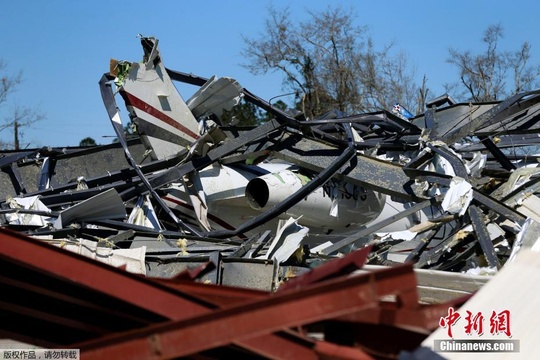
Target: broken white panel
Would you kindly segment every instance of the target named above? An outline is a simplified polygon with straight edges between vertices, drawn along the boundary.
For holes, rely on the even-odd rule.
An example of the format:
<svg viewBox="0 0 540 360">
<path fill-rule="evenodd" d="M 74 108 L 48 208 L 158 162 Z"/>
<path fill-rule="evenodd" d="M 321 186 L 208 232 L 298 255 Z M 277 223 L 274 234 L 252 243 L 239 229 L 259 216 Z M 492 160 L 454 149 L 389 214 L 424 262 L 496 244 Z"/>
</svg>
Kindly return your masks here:
<svg viewBox="0 0 540 360">
<path fill-rule="evenodd" d="M 494 276 L 498 273 L 498 269 L 495 267 L 475 267 L 469 269 L 465 272 L 464 273 L 468 275 L 483 276 Z"/>
<path fill-rule="evenodd" d="M 46 157 L 42 159 L 41 171 L 40 172 L 40 178 L 38 188 L 40 190 L 44 190 L 49 188 L 50 186 L 50 182 L 52 174 L 51 167 L 51 162 L 49 158 L 50 157 Z"/>
<path fill-rule="evenodd" d="M 540 168 L 529 168 L 523 167 L 515 170 L 511 173 L 509 178 L 507 182 L 502 186 L 503 191 L 502 192 L 503 197 L 509 194 L 521 186 L 529 181 L 531 177 L 540 174 Z"/>
<path fill-rule="evenodd" d="M 77 184 L 76 191 L 87 190 L 88 188 L 88 184 L 87 186 L 86 180 L 83 176 L 79 176 L 77 179 Z"/>
<path fill-rule="evenodd" d="M 44 226 L 47 224 L 52 222 L 51 218 L 39 215 L 33 214 L 12 213 L 8 213 L 4 215 L 9 224 L 18 225 L 29 225 Z M 52 211 L 39 200 L 40 196 L 33 196 L 24 198 L 18 197 L 6 200 L 10 208 L 15 209 L 35 210 L 37 211 L 50 212 Z"/>
<path fill-rule="evenodd" d="M 441 204 L 441 207 L 446 211 L 452 214 L 459 214 L 459 216 L 464 215 L 471 201 L 473 196 L 472 185 L 464 179 L 460 177 L 454 177 L 451 181 L 449 189 L 447 191 Z"/>
<path fill-rule="evenodd" d="M 68 208 L 62 211 L 54 224 L 55 228 L 60 229 L 73 222 L 80 221 L 87 221 L 111 219 L 122 219 L 126 217 L 126 210 L 123 202 L 117 191 L 113 188 L 112 188 L 101 193 Z"/>
<path fill-rule="evenodd" d="M 516 236 L 509 259 L 508 258 L 507 262 L 512 262 L 520 251 L 525 248 L 529 249 L 533 251 L 540 252 L 540 223 L 534 219 L 528 218 L 524 223 L 520 232 Z"/>
<path fill-rule="evenodd" d="M 280 227 L 267 252 L 264 258 L 269 259 L 275 259 L 276 263 L 281 263 L 287 260 L 299 247 L 303 239 L 309 231 L 309 228 L 302 226 L 297 223 L 297 219 L 291 217 Z"/>
<path fill-rule="evenodd" d="M 52 244 L 67 250 L 118 268 L 118 267 L 125 266 L 128 272 L 139 274 L 146 275 L 145 254 L 146 256 L 146 246 L 130 249 L 113 249 L 107 246 L 99 246 L 100 243 L 94 241 L 83 239 L 78 239 L 76 240 L 56 241 Z"/>
<path fill-rule="evenodd" d="M 434 154 L 432 162 L 429 170 L 434 171 L 438 173 L 447 175 L 452 176 L 456 176 L 455 172 L 451 163 L 446 159 L 440 155 L 438 154 Z"/>
<path fill-rule="evenodd" d="M 432 171 L 442 174 L 445 174 L 453 177 L 456 176 L 454 169 L 452 165 L 449 161 L 439 154 L 435 153 L 433 156 L 432 161 L 430 162 L 425 170 Z M 454 151 L 450 148 L 449 148 L 447 144 L 441 141 L 434 141 L 430 144 L 437 147 L 443 148 L 452 153 L 461 160 L 461 156 Z M 431 148 L 426 148 L 421 151 L 420 156 L 425 152 L 431 152 Z"/>
<path fill-rule="evenodd" d="M 360 136 L 358 132 L 355 128 L 351 127 L 351 131 L 353 136 L 353 140 L 356 142 L 364 142 L 364 139 Z"/>
<path fill-rule="evenodd" d="M 540 222 L 540 198 L 535 195 L 529 195 L 523 198 L 518 201 L 519 206 L 515 209 L 525 216 L 533 219 Z"/>
<path fill-rule="evenodd" d="M 388 153 L 382 153 L 384 154 L 379 154 L 375 156 L 378 159 L 384 161 L 390 162 L 394 161 L 394 157 L 389 155 Z"/>
<path fill-rule="evenodd" d="M 242 92 L 243 89 L 237 81 L 228 77 L 221 77 L 218 80 L 214 74 L 199 90 L 186 102 L 188 107 L 192 112 L 196 119 L 206 115 L 213 114 L 219 117 L 221 116 L 224 110 L 230 110 L 233 106 L 237 105 L 243 95 Z"/>
<path fill-rule="evenodd" d="M 465 166 L 469 175 L 473 177 L 479 177 L 487 162 L 487 154 L 483 154 L 479 152 L 474 152 L 473 155 L 473 159 L 469 161 L 465 161 Z"/>
<path fill-rule="evenodd" d="M 211 227 L 208 221 L 208 206 L 206 200 L 206 195 L 202 185 L 200 177 L 198 172 L 190 175 L 186 175 L 183 179 L 184 187 L 187 191 L 188 195 L 196 215 L 197 219 L 199 223 L 206 231 L 210 231 Z"/>
<path fill-rule="evenodd" d="M 315 253 L 316 254 L 321 252 L 325 249 L 333 245 L 334 244 L 330 241 L 326 241 L 325 243 L 320 244 L 316 246 L 311 249 L 310 250 L 311 253 Z"/>
<path fill-rule="evenodd" d="M 131 224 L 138 225 L 150 228 L 157 230 L 162 230 L 162 228 L 149 197 L 149 193 L 147 195 L 139 197 L 139 198 L 128 219 L 127 222 Z"/>
<path fill-rule="evenodd" d="M 329 216 L 336 218 L 338 217 L 339 207 L 339 203 L 337 198 L 333 198 L 332 203 L 329 214 Z"/>
</svg>

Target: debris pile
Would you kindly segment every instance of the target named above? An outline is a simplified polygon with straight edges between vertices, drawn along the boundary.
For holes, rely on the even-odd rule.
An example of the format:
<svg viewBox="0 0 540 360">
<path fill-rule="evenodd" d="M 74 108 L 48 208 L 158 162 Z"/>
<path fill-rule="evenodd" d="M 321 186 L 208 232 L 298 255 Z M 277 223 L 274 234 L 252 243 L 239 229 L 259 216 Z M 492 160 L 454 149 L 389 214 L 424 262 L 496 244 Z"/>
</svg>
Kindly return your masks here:
<svg viewBox="0 0 540 360">
<path fill-rule="evenodd" d="M 53 149 L 4 152 L 0 165 L 2 172 L 2 225 L 51 242 L 91 240 L 117 248 L 146 247 L 148 262 L 172 263 L 217 254 L 223 257 L 288 261 L 304 264 L 373 244 L 370 264 L 415 263 L 418 268 L 464 271 L 477 267 L 500 268 L 521 246 L 535 246 L 529 238 L 539 219 L 536 209 L 538 127 L 539 91 L 520 93 L 502 102 L 456 104 L 449 95 L 428 102 L 426 113 L 414 117 L 398 103 L 393 110 L 347 116 L 332 111 L 320 119 L 298 120 L 254 95 L 229 78 L 204 78 L 164 68 L 155 38 L 142 38 L 144 62 L 111 61 L 111 70 L 99 81 L 103 98 L 119 143 L 89 148 Z M 221 113 L 238 103 L 241 98 L 267 111 L 275 118 L 256 127 L 238 127 L 220 122 Z M 138 136 L 126 136 L 114 95 L 118 92 L 125 101 L 131 121 L 136 127 Z M 173 85 L 175 80 L 201 87 L 189 100 L 184 101 Z"/>
<path fill-rule="evenodd" d="M 273 106 L 242 87 L 235 79 L 214 77 L 208 79 L 164 67 L 156 38 L 141 38 L 144 55 L 142 63 L 113 60 L 99 83 L 104 104 L 119 142 L 90 148 L 43 149 L 4 152 L 0 159 L 0 226 L 155 279 L 184 277 L 194 271 L 199 282 L 244 288 L 244 290 L 217 290 L 197 305 L 199 315 L 189 320 L 172 314 L 147 314 L 152 320 L 133 319 L 146 325 L 169 319 L 172 323 L 151 327 L 148 330 L 175 338 L 177 330 L 193 326 L 194 333 L 251 315 L 232 308 L 217 315 L 220 307 L 231 304 L 216 303 L 220 291 L 231 291 L 231 301 L 253 301 L 252 310 L 268 320 L 279 298 L 307 309 L 306 303 L 286 295 L 298 275 L 304 280 L 324 266 L 363 249 L 368 265 L 413 264 L 415 269 L 442 270 L 450 273 L 493 274 L 513 260 L 522 248 L 538 249 L 538 176 L 540 90 L 521 93 L 496 103 L 457 103 L 448 94 L 426 103 L 427 112 L 414 116 L 398 103 L 392 111 L 347 115 L 333 111 L 318 119 L 302 119 Z M 300 318 L 296 322 L 269 325 L 256 342 L 244 348 L 255 348 L 267 341 L 294 342 L 300 351 L 335 351 L 326 341 L 313 347 L 288 330 L 276 337 L 275 331 L 316 322 L 321 331 L 343 324 L 350 317 L 352 328 L 357 322 L 377 323 L 377 318 L 364 318 L 363 306 L 380 313 L 401 311 L 381 305 L 379 295 L 397 295 L 395 285 L 342 316 L 332 312 Z M 242 99 L 271 114 L 273 119 L 253 127 L 237 127 L 222 116 Z M 193 349 L 193 353 L 234 343 L 245 345 L 242 334 L 222 334 L 229 337 Z M 200 88 L 186 102 L 175 88 L 174 82 L 183 82 Z M 136 135 L 127 135 L 116 97 L 122 98 Z M 145 283 L 174 293 L 174 298 L 186 296 L 174 284 L 165 280 Z M 409 265 L 377 271 L 376 274 L 412 273 Z M 320 297 L 336 295 L 332 287 L 321 284 Z M 321 327 L 320 321 L 334 319 Z M 417 307 L 406 310 L 419 314 Z"/>
</svg>

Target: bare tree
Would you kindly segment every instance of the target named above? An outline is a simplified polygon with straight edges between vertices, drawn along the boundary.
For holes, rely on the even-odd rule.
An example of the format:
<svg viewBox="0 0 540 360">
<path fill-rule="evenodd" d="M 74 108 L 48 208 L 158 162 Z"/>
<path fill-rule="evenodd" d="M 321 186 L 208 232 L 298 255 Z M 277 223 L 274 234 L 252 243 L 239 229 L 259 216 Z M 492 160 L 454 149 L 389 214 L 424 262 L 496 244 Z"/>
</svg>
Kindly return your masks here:
<svg viewBox="0 0 540 360">
<path fill-rule="evenodd" d="M 17 74 L 9 76 L 7 75 L 1 75 L 0 94 L 0 105 L 7 101 L 8 95 L 14 92 L 16 88 L 22 81 L 22 72 L 19 71 Z M 6 68 L 7 68 L 7 64 L 0 58 L 0 74 L 3 74 Z"/>
<path fill-rule="evenodd" d="M 530 57 L 530 44 L 525 41 L 517 51 L 503 51 L 499 49 L 499 41 L 503 36 L 503 29 L 501 24 L 489 26 L 485 31 L 482 40 L 486 47 L 485 52 L 474 56 L 469 50 L 461 52 L 453 48 L 449 49 L 449 57 L 447 62 L 456 66 L 460 73 L 460 83 L 447 85 L 447 89 L 452 87 L 460 91 L 456 96 L 461 99 L 479 102 L 500 100 L 518 92 L 530 90 L 534 85 L 540 74 L 540 66 L 529 65 Z"/>
<path fill-rule="evenodd" d="M 425 109 L 425 105 L 427 101 L 429 94 L 429 90 L 427 86 L 427 78 L 424 74 L 421 87 L 418 89 L 416 105 L 417 105 L 416 111 L 417 115 L 419 113 L 423 113 Z"/>
<path fill-rule="evenodd" d="M 0 131 L 11 128 L 13 136 L 13 142 L 5 141 L 0 141 L 0 147 L 10 147 L 17 150 L 22 147 L 21 140 L 23 137 L 23 129 L 30 126 L 36 122 L 41 120 L 45 117 L 40 111 L 35 108 L 15 105 L 9 114 L 0 113 L 4 119 L 4 123 L 0 127 Z M 14 75 L 5 75 L 6 63 L 0 58 L 0 72 L 2 81 L 0 87 L 0 108 L 7 103 L 9 95 L 13 94 L 22 82 L 22 71 L 20 71 Z"/>
<path fill-rule="evenodd" d="M 22 140 L 24 136 L 24 129 L 41 120 L 44 119 L 44 115 L 37 110 L 29 107 L 15 106 L 15 107 L 2 126 L 0 124 L 0 131 L 7 129 L 11 129 L 13 138 L 13 142 L 7 141 L 3 143 L 3 146 L 12 148 L 16 150 L 27 147 L 31 143 L 23 143 Z"/>
<path fill-rule="evenodd" d="M 366 28 L 354 26 L 354 13 L 351 9 L 345 10 L 338 5 L 319 12 L 308 11 L 309 19 L 304 22 L 292 22 L 288 8 L 281 10 L 270 7 L 264 33 L 257 38 L 244 37 L 245 47 L 243 54 L 249 61 L 244 67 L 254 74 L 264 74 L 271 71 L 278 71 L 284 74 L 284 87 L 303 95 L 297 99 L 297 104 L 307 118 L 313 118 L 331 109 L 352 113 L 390 109 L 394 102 L 400 102 L 406 106 L 413 108 L 416 100 L 417 90 L 414 84 L 414 72 L 409 70 L 406 56 L 401 53 L 394 57 L 389 56 L 394 45 L 385 46 L 382 50 L 376 50 Z"/>
</svg>

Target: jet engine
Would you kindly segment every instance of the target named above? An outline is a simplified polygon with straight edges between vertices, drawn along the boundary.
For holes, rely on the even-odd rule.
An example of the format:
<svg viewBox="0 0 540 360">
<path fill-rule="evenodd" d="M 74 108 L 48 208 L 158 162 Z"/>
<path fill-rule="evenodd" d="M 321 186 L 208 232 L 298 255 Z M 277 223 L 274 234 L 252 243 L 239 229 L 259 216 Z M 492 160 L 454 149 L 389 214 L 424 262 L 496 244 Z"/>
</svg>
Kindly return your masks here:
<svg viewBox="0 0 540 360">
<path fill-rule="evenodd" d="M 327 230 L 366 224 L 378 217 L 385 204 L 385 196 L 352 184 L 340 181 L 332 180 L 318 188 L 294 206 L 282 214 L 281 218 L 300 217 L 299 223 L 306 226 L 327 228 Z M 256 210 L 265 211 L 275 206 L 298 190 L 311 179 L 305 175 L 289 170 L 262 175 L 251 180 L 247 184 L 245 193 L 249 206 Z"/>
</svg>

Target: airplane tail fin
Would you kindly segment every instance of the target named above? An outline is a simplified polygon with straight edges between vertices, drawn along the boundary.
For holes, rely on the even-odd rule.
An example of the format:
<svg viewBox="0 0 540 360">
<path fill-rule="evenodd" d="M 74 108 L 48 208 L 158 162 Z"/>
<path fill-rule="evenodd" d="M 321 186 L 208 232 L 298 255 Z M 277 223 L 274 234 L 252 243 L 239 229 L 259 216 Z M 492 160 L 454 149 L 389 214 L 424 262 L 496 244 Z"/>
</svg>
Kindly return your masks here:
<svg viewBox="0 0 540 360">
<path fill-rule="evenodd" d="M 229 109 L 240 100 L 242 88 L 235 80 L 228 78 L 217 79 L 213 77 L 196 92 L 186 103 L 174 85 L 162 62 L 157 39 L 143 37 L 141 40 L 144 51 L 143 62 L 136 63 L 118 62 L 113 60 L 111 64 L 111 73 L 115 76 L 119 92 L 123 98 L 130 115 L 131 121 L 136 125 L 137 131 L 144 144 L 152 149 L 151 157 L 155 160 L 168 158 L 177 154 L 198 140 L 202 135 L 204 127 L 200 127 L 198 119 L 207 114 L 213 113 L 219 116 L 223 109 Z"/>
</svg>

